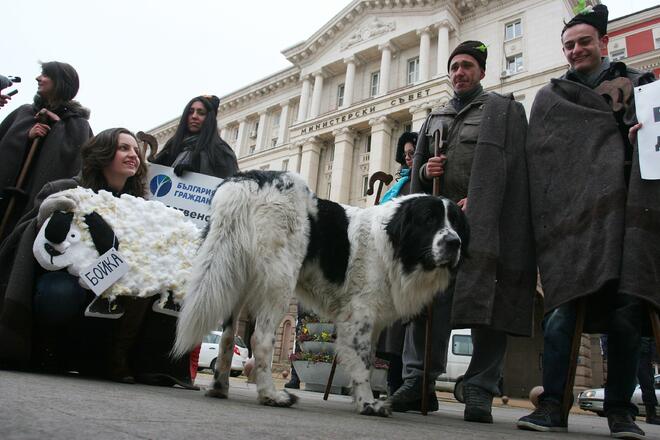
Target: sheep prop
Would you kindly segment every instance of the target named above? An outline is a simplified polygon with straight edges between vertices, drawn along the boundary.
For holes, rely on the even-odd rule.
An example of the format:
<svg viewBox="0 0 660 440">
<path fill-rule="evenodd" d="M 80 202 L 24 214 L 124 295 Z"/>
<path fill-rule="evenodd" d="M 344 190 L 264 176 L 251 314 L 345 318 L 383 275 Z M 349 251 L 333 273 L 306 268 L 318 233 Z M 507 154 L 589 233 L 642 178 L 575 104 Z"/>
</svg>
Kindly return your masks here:
<svg viewBox="0 0 660 440">
<path fill-rule="evenodd" d="M 78 187 L 51 195 L 42 203 L 39 213 L 38 224 L 42 224 L 33 246 L 34 256 L 44 269 L 52 271 L 66 268 L 72 275 L 79 277 L 80 285 L 89 288 L 81 272 L 92 264 L 102 255 L 113 247 L 117 249 L 129 267 L 129 271 L 101 294 L 104 298 L 113 299 L 118 295 L 145 297 L 160 294 L 162 304 L 168 299 L 168 290 L 176 303 L 180 303 L 185 292 L 184 285 L 190 271 L 193 259 L 201 240 L 201 231 L 180 212 L 157 201 L 151 201 L 125 194 L 118 198 L 103 190 L 96 193 L 89 189 Z"/>
</svg>

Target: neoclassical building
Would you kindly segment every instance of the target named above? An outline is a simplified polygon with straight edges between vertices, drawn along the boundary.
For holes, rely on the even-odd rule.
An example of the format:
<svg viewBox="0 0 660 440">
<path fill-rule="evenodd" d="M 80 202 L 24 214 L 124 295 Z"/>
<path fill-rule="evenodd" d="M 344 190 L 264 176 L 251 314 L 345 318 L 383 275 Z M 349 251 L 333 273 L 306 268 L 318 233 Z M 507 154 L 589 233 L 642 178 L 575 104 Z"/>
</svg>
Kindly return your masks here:
<svg viewBox="0 0 660 440">
<path fill-rule="evenodd" d="M 241 169 L 293 170 L 301 174 L 319 197 L 357 206 L 373 205 L 374 199 L 366 194 L 368 177 L 378 170 L 395 175 L 399 167 L 394 160 L 397 139 L 403 132 L 418 130 L 430 110 L 452 98 L 452 88 L 447 73 L 448 56 L 458 43 L 465 40 L 482 40 L 488 47 L 487 72 L 482 84 L 486 90 L 513 94 L 529 113 L 536 92 L 551 79 L 565 72 L 567 65 L 561 49 L 560 35 L 564 22 L 572 17 L 577 0 L 354 0 L 309 38 L 281 51 L 292 66 L 222 97 L 218 117 L 221 135 L 236 151 Z M 609 46 L 610 51 L 628 47 L 635 67 L 658 69 L 660 56 L 660 6 L 611 22 L 617 36 Z M 507 362 L 510 395 L 524 395 L 532 385 L 540 383 L 539 339 L 515 351 Z M 285 361 L 292 347 L 295 310 L 293 305 L 281 328 L 274 361 Z M 179 119 L 173 119 L 151 130 L 161 146 L 174 134 Z M 650 35 L 652 47 L 640 51 L 636 33 L 640 28 Z"/>
</svg>

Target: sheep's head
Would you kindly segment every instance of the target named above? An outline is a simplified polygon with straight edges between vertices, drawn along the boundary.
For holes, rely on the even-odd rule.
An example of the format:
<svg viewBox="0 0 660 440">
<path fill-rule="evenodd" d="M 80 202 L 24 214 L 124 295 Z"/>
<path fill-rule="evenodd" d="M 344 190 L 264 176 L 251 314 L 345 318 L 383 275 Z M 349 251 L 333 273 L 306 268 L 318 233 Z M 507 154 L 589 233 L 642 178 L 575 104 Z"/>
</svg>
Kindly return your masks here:
<svg viewBox="0 0 660 440">
<path fill-rule="evenodd" d="M 77 225 L 74 216 L 74 212 L 55 211 L 44 223 L 40 229 L 33 245 L 33 253 L 39 264 L 46 270 L 53 271 L 66 268 L 73 275 L 78 276 L 81 270 L 112 247 L 118 249 L 119 243 L 112 230 L 99 214 L 95 212 L 84 215 L 84 221 L 87 231 Z M 82 237 L 88 230 L 91 237 L 91 241 Z"/>
</svg>

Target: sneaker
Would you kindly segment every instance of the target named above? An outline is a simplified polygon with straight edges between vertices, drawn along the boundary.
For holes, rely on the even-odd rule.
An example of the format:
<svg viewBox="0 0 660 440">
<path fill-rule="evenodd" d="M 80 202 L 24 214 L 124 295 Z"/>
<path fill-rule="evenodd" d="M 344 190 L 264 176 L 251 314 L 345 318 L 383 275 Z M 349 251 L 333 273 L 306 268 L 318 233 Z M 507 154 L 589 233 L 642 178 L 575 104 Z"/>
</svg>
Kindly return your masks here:
<svg viewBox="0 0 660 440">
<path fill-rule="evenodd" d="M 518 429 L 546 432 L 567 432 L 567 422 L 562 420 L 562 416 L 561 405 L 556 402 L 544 400 L 540 400 L 537 409 L 529 415 L 523 417 L 518 420 L 517 425 Z"/>
<path fill-rule="evenodd" d="M 464 421 L 483 423 L 493 423 L 492 412 L 492 405 L 493 395 L 486 390 L 477 386 L 471 385 L 464 385 L 464 391 L 463 389 L 465 404 L 464 417 Z"/>
<path fill-rule="evenodd" d="M 414 411 L 421 412 L 422 408 L 422 383 L 421 378 L 406 380 L 397 391 L 390 396 L 387 400 L 392 410 L 396 412 L 401 412 Z M 437 397 L 434 391 L 429 390 L 428 397 L 427 412 L 434 412 L 438 410 L 438 402 Z"/>
<path fill-rule="evenodd" d="M 639 428 L 635 423 L 631 415 L 625 411 L 610 411 L 607 415 L 608 423 L 612 438 L 631 439 L 645 439 L 645 432 Z"/>
</svg>

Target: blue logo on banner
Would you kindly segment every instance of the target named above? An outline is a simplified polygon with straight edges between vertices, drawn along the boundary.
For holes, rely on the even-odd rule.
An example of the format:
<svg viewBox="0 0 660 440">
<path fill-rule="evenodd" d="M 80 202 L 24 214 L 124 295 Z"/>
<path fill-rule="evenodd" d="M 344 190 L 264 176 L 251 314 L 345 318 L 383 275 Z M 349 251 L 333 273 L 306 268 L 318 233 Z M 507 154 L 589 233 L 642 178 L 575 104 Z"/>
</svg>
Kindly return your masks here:
<svg viewBox="0 0 660 440">
<path fill-rule="evenodd" d="M 157 197 L 162 197 L 168 194 L 172 188 L 172 180 L 168 176 L 160 174 L 153 177 L 150 182 L 150 189 L 151 193 Z"/>
</svg>

